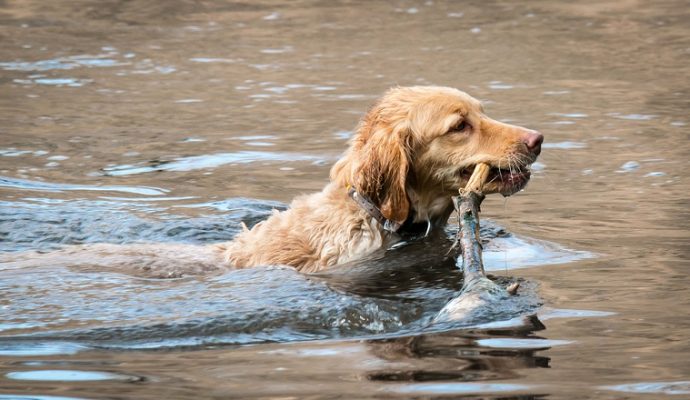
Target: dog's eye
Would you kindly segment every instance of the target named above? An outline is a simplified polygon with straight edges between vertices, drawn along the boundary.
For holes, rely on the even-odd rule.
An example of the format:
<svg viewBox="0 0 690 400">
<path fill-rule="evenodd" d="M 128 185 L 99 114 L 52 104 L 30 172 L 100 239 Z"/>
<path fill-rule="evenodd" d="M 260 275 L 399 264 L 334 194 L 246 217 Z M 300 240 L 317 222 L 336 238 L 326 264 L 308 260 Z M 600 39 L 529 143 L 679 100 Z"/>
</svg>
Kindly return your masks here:
<svg viewBox="0 0 690 400">
<path fill-rule="evenodd" d="M 467 130 L 470 126 L 464 121 L 463 121 L 457 125 L 453 128 L 452 128 L 450 132 L 463 132 Z"/>
</svg>

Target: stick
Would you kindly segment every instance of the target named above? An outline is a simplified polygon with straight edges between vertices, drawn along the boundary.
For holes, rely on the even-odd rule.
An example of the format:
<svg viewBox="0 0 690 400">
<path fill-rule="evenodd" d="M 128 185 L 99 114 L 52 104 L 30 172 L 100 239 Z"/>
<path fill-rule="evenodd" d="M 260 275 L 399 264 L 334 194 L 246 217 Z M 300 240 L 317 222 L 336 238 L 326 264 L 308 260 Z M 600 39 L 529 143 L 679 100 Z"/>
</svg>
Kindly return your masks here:
<svg viewBox="0 0 690 400">
<path fill-rule="evenodd" d="M 481 193 L 484 183 L 485 183 L 489 173 L 490 167 L 488 164 L 482 163 L 478 163 L 475 167 L 474 171 L 464 189 L 459 190 L 462 196 L 464 190 L 465 193 L 470 192 L 474 192 Z"/>
<path fill-rule="evenodd" d="M 462 259 L 462 265 L 458 266 L 463 270 L 465 286 L 467 282 L 478 275 L 485 276 L 485 272 L 483 267 L 482 248 L 480 237 L 479 213 L 481 203 L 485 197 L 481 190 L 488 176 L 490 167 L 486 164 L 480 163 L 475 168 L 465 188 L 459 191 L 459 196 L 453 198 L 455 208 L 458 214 L 459 230 L 455 241 L 460 243 Z M 460 257 L 457 258 L 459 263 Z"/>
<path fill-rule="evenodd" d="M 459 295 L 447 304 L 434 319 L 433 323 L 449 321 L 463 321 L 471 323 L 489 309 L 499 307 L 500 301 L 504 300 L 517 292 L 517 285 L 513 284 L 506 290 L 487 278 L 483 267 L 482 248 L 479 232 L 479 217 L 480 205 L 485 196 L 481 191 L 483 185 L 487 179 L 490 167 L 480 162 L 476 167 L 465 188 L 459 190 L 459 195 L 453 198 L 454 205 L 458 213 L 459 229 L 456 238 L 456 243 L 460 243 L 461 254 L 456 259 L 456 265 L 463 270 L 463 285 Z"/>
</svg>

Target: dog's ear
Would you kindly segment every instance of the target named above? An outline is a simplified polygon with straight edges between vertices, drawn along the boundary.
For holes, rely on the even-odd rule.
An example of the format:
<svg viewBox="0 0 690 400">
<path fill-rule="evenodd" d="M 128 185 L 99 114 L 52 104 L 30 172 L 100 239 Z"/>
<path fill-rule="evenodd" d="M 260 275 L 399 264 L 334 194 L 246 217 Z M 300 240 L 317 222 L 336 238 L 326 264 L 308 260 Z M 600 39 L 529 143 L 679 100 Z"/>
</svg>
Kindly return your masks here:
<svg viewBox="0 0 690 400">
<path fill-rule="evenodd" d="M 410 161 L 409 128 L 404 119 L 397 123 L 383 116 L 383 110 L 378 106 L 374 106 L 360 123 L 347 157 L 353 158 L 354 164 L 350 166 L 351 176 L 350 184 L 361 194 L 369 198 L 381 211 L 384 217 L 391 221 L 401 224 L 407 219 L 410 209 L 410 202 L 406 188 L 408 175 L 410 171 Z"/>
</svg>

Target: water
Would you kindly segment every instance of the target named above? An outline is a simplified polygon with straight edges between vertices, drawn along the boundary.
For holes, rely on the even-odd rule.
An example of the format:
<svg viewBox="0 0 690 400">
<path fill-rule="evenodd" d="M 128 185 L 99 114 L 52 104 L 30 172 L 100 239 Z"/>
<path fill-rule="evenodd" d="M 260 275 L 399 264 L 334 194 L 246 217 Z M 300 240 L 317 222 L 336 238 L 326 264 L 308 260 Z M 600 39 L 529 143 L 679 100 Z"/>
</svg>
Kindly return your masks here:
<svg viewBox="0 0 690 400">
<path fill-rule="evenodd" d="M 178 248 L 229 240 L 243 221 L 252 225 L 299 194 L 321 189 L 360 116 L 380 93 L 392 85 L 439 84 L 461 88 L 484 101 L 491 117 L 540 130 L 547 138 L 528 189 L 507 200 L 490 197 L 482 204 L 487 267 L 503 284 L 520 278 L 524 290 L 515 306 L 521 312 L 470 326 L 428 327 L 428 322 L 458 290 L 461 277 L 444 254 L 445 240 L 419 243 L 340 273 L 309 277 L 276 266 L 240 271 L 179 268 L 167 276 L 127 264 L 117 269 L 108 263 L 58 265 L 49 262 L 28 270 L 0 264 L 0 398 L 65 399 L 128 398 L 597 398 L 684 398 L 690 393 L 688 247 L 688 138 L 690 18 L 682 1 L 560 3 L 549 1 L 512 3 L 398 2 L 352 3 L 100 2 L 56 0 L 50 3 L 11 3 L 0 5 L 0 250 L 6 255 L 31 250 L 51 251 L 69 244 L 173 244 Z M 521 317 L 536 312 L 538 321 Z"/>
</svg>

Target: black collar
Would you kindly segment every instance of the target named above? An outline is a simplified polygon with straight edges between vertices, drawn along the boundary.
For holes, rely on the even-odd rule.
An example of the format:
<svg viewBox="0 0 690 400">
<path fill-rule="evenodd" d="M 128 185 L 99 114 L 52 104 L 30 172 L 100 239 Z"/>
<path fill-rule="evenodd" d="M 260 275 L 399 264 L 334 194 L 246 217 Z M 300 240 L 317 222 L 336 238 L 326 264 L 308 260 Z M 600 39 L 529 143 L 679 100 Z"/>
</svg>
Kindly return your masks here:
<svg viewBox="0 0 690 400">
<path fill-rule="evenodd" d="M 432 226 L 430 221 L 414 223 L 414 212 L 413 210 L 403 224 L 387 219 L 382 213 L 380 209 L 367 197 L 357 192 L 353 187 L 348 190 L 348 195 L 364 210 L 382 226 L 385 231 L 396 234 L 406 241 L 410 241 L 422 239 L 428 236 L 431 230 Z"/>
</svg>

